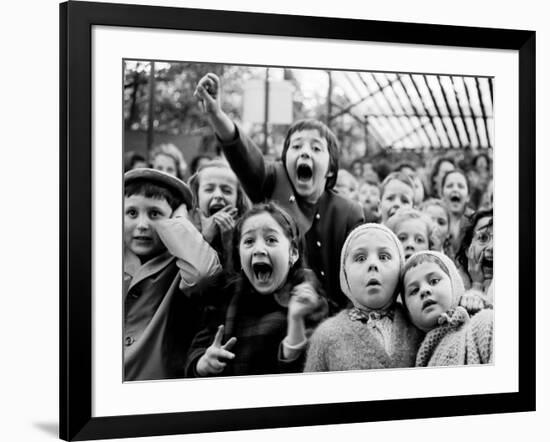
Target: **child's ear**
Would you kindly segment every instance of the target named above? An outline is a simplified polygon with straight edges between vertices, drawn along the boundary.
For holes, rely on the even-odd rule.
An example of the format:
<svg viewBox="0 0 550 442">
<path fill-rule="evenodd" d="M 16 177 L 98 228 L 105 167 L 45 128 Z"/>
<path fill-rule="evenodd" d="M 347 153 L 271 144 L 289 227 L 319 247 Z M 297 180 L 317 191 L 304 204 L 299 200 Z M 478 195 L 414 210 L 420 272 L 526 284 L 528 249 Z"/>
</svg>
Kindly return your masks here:
<svg viewBox="0 0 550 442">
<path fill-rule="evenodd" d="M 297 247 L 295 245 L 291 245 L 289 260 L 290 267 L 291 267 L 298 261 L 299 257 L 299 255 Z"/>
</svg>

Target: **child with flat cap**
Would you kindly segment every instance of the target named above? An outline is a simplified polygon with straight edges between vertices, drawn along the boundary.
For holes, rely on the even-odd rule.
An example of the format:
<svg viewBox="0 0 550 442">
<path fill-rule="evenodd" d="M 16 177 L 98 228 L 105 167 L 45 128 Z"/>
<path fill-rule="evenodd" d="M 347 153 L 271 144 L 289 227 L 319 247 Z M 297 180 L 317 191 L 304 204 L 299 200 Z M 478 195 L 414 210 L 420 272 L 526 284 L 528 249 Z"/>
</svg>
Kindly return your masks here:
<svg viewBox="0 0 550 442">
<path fill-rule="evenodd" d="M 186 295 L 187 289 L 195 285 L 200 278 L 211 275 L 221 268 L 216 253 L 187 218 L 187 209 L 191 207 L 192 199 L 191 191 L 183 181 L 166 173 L 154 169 L 141 168 L 126 172 L 124 176 L 125 187 L 124 196 L 124 328 L 123 332 L 124 364 L 124 381 L 182 377 L 183 365 L 189 344 L 196 330 L 200 309 L 198 301 Z"/>
</svg>

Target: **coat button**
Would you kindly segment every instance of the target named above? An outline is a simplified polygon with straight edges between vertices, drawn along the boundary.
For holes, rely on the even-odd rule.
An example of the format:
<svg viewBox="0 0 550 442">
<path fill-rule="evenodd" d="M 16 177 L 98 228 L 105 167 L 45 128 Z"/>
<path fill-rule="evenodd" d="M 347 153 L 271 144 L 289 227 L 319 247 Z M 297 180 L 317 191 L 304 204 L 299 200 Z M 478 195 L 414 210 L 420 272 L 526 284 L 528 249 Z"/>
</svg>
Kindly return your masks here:
<svg viewBox="0 0 550 442">
<path fill-rule="evenodd" d="M 294 203 L 296 199 L 294 195 L 291 195 L 289 198 L 289 202 Z"/>
<path fill-rule="evenodd" d="M 322 244 L 320 243 L 322 242 L 318 241 L 316 243 L 317 247 L 319 247 L 320 248 Z"/>
<path fill-rule="evenodd" d="M 325 272 L 324 271 L 320 271 L 321 276 L 325 277 L 323 276 L 325 276 Z"/>
<path fill-rule="evenodd" d="M 127 346 L 131 346 L 135 341 L 136 340 L 132 337 L 129 336 L 125 338 L 125 345 Z"/>
<path fill-rule="evenodd" d="M 320 220 L 320 215 L 318 212 L 315 217 L 317 220 Z"/>
</svg>

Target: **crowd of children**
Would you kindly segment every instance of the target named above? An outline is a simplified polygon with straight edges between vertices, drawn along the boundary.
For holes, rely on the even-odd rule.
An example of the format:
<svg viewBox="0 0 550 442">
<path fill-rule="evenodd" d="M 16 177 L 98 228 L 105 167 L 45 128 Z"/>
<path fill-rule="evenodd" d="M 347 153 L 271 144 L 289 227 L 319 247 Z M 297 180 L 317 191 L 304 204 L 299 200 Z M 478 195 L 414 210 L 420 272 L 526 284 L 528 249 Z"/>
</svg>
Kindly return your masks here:
<svg viewBox="0 0 550 442">
<path fill-rule="evenodd" d="M 331 130 L 319 120 L 301 120 L 290 125 L 279 161 L 268 161 L 247 134 L 221 109 L 221 79 L 209 73 L 198 82 L 195 95 L 217 137 L 224 159 L 201 156 L 191 163 L 192 176 L 186 182 L 181 179 L 183 158 L 168 145 L 159 146 L 149 164 L 142 158 L 129 157 L 124 179 L 124 377 L 125 381 L 187 377 L 224 376 L 310 371 L 334 371 L 416 366 L 482 364 L 492 362 L 493 250 L 492 178 L 490 158 L 483 153 L 472 159 L 472 168 L 462 171 L 453 157 L 438 157 L 429 173 L 424 164 L 404 163 L 383 174 L 373 164 L 354 161 L 349 171 L 340 168 L 338 142 Z"/>
</svg>

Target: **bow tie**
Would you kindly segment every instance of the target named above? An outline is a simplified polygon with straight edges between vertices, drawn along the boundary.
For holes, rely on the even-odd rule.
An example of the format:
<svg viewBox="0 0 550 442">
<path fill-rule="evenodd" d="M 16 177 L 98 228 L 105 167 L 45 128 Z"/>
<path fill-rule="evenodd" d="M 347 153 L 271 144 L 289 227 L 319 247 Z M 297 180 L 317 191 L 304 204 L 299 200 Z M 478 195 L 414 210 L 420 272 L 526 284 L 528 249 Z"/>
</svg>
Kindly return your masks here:
<svg viewBox="0 0 550 442">
<path fill-rule="evenodd" d="M 366 310 L 355 307 L 348 311 L 349 316 L 352 321 L 359 321 L 365 324 L 372 320 L 379 320 L 387 316 L 392 321 L 394 316 L 394 309 L 374 310 Z"/>
</svg>

